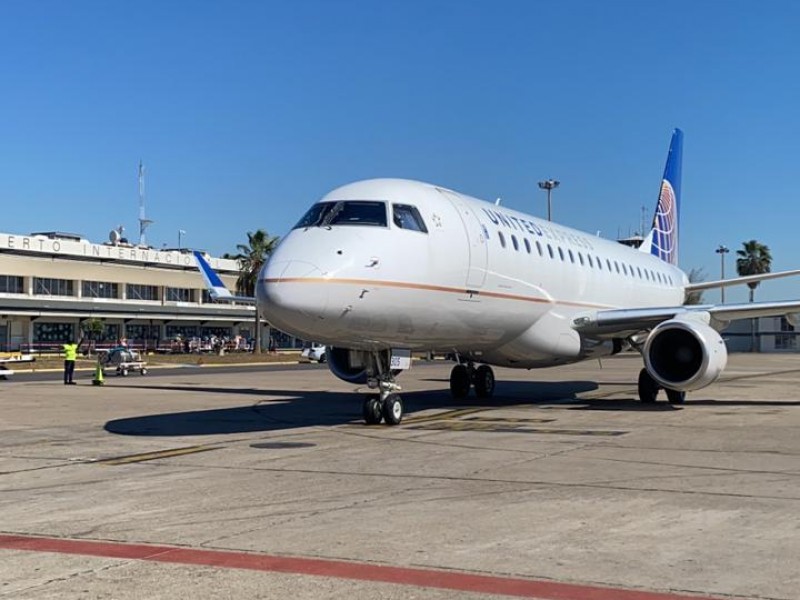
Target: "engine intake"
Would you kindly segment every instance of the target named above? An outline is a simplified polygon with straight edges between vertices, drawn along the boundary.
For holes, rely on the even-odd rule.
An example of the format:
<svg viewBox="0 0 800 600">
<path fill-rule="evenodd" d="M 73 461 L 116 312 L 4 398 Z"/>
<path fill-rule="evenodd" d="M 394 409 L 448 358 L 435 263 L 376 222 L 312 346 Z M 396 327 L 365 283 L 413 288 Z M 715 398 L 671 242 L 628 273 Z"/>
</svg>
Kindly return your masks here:
<svg viewBox="0 0 800 600">
<path fill-rule="evenodd" d="M 664 387 L 678 391 L 689 391 L 703 388 L 714 382 L 725 368 L 727 361 L 727 351 L 724 343 L 718 332 L 704 323 L 673 319 L 659 324 L 648 336 L 643 351 L 646 369 L 656 382 Z"/>
<path fill-rule="evenodd" d="M 328 357 L 328 365 L 331 372 L 337 377 L 347 382 L 355 384 L 363 384 L 367 382 L 367 363 L 368 357 L 366 352 L 358 350 L 353 350 L 345 348 L 339 348 L 329 347 L 325 350 Z"/>
</svg>

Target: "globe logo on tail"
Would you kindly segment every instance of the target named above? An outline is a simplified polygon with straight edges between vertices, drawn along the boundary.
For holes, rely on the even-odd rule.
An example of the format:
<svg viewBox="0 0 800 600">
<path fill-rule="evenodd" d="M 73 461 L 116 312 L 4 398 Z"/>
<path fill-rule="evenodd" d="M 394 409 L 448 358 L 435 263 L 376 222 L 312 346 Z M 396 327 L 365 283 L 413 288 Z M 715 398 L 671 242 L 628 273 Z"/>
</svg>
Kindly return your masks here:
<svg viewBox="0 0 800 600">
<path fill-rule="evenodd" d="M 670 264 L 677 265 L 677 215 L 675 194 L 672 186 L 668 180 L 663 179 L 658 204 L 653 223 L 653 237 L 651 249 L 651 254 Z"/>
</svg>

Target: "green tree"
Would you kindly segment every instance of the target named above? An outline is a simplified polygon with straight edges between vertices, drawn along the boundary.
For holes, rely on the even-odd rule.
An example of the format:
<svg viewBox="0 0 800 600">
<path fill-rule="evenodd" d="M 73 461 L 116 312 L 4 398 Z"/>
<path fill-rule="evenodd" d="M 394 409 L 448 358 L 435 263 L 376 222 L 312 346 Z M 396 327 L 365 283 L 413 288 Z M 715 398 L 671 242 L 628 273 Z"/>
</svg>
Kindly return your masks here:
<svg viewBox="0 0 800 600">
<path fill-rule="evenodd" d="M 240 271 L 236 285 L 238 295 L 254 296 L 259 272 L 269 256 L 277 246 L 280 237 L 274 236 L 269 236 L 266 231 L 260 229 L 254 232 L 247 232 L 248 243 L 237 245 L 238 254 L 233 255 L 225 253 L 224 258 L 234 259 L 239 262 Z M 256 304 L 255 323 L 255 353 L 261 353 L 261 338 L 260 315 Z"/>
<path fill-rule="evenodd" d="M 765 245 L 755 240 L 751 240 L 747 242 L 743 242 L 743 248 L 737 251 L 737 259 L 736 264 L 738 276 L 745 276 L 762 274 L 770 272 L 772 259 L 769 248 Z M 760 282 L 752 282 L 747 284 L 750 289 L 749 301 L 753 303 L 755 290 Z"/>
<path fill-rule="evenodd" d="M 91 354 L 95 349 L 97 339 L 99 339 L 103 332 L 105 327 L 104 322 L 98 318 L 89 318 L 81 323 L 80 327 L 84 336 L 88 338 L 90 342 L 89 353 Z"/>
<path fill-rule="evenodd" d="M 737 251 L 737 259 L 736 264 L 738 276 L 745 276 L 761 274 L 770 272 L 772 259 L 769 249 L 766 245 L 762 244 L 756 240 L 751 240 L 747 242 L 743 242 L 743 248 Z M 756 319 L 751 319 L 751 351 L 756 351 Z M 747 284 L 749 288 L 749 301 L 753 303 L 755 290 L 760 282 L 752 282 Z"/>
<path fill-rule="evenodd" d="M 685 298 L 684 305 L 698 305 L 703 303 L 703 291 L 693 291 L 687 293 Z M 698 283 L 705 280 L 705 275 L 702 268 L 692 268 L 688 274 L 688 279 L 690 283 Z"/>
</svg>

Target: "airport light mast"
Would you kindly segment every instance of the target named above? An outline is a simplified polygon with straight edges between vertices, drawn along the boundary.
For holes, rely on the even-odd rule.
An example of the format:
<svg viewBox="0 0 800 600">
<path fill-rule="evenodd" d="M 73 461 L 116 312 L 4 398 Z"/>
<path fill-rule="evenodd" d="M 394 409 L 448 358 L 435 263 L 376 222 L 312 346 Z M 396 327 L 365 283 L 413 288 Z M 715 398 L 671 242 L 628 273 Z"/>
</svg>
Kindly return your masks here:
<svg viewBox="0 0 800 600">
<path fill-rule="evenodd" d="M 140 159 L 138 175 L 139 195 L 139 229 L 140 233 L 139 246 L 146 246 L 146 239 L 145 232 L 148 226 L 154 222 L 146 218 L 145 213 L 145 201 L 144 173 L 145 169 Z"/>
<path fill-rule="evenodd" d="M 729 248 L 723 245 L 719 245 L 715 252 L 720 255 L 721 264 L 721 280 L 725 280 L 725 254 L 730 252 Z M 724 304 L 725 302 L 725 287 L 721 285 L 720 289 L 721 293 L 721 303 Z"/>
<path fill-rule="evenodd" d="M 552 221 L 551 204 L 551 194 L 552 190 L 558 187 L 560 183 L 560 181 L 552 179 L 546 179 L 548 180 L 538 182 L 539 188 L 547 191 L 547 217 L 548 221 Z"/>
</svg>

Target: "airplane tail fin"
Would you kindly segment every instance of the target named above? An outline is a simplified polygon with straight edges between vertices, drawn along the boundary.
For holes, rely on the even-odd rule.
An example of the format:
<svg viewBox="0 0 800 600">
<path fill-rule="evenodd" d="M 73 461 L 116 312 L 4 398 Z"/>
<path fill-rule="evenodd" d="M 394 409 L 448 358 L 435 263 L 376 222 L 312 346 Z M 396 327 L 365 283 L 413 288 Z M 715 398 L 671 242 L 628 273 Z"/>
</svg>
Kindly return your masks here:
<svg viewBox="0 0 800 600">
<path fill-rule="evenodd" d="M 683 133 L 680 129 L 675 129 L 672 136 L 656 209 L 654 215 L 651 229 L 645 238 L 640 249 L 651 254 L 672 265 L 677 265 L 678 261 L 680 204 Z"/>
</svg>

